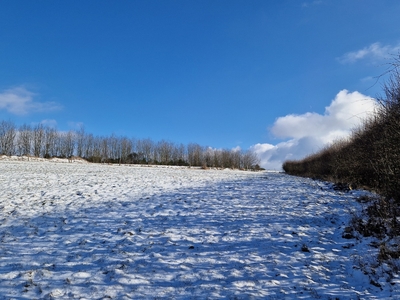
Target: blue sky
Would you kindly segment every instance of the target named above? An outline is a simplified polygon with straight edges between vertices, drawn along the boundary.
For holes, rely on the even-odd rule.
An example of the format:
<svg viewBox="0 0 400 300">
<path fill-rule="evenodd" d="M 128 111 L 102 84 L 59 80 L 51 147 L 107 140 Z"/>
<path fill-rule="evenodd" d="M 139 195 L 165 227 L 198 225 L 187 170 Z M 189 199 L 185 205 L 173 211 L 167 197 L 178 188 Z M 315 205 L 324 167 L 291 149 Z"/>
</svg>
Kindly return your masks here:
<svg viewBox="0 0 400 300">
<path fill-rule="evenodd" d="M 254 148 L 263 158 L 263 166 L 276 168 L 283 159 L 294 158 L 319 149 L 335 132 L 349 130 L 340 122 L 348 120 L 339 117 L 332 121 L 329 108 L 336 98 L 336 106 L 351 113 L 345 102 L 376 96 L 381 91 L 381 83 L 375 84 L 375 77 L 383 73 L 391 54 L 398 54 L 400 47 L 400 2 L 396 0 L 346 0 L 218 1 L 102 1 L 40 1 L 0 1 L 0 119 L 14 121 L 17 125 L 41 122 L 57 126 L 60 131 L 75 129 L 78 124 L 83 124 L 87 132 L 97 135 L 122 135 L 139 138 L 164 139 L 179 143 L 193 142 L 216 148 Z M 317 136 L 296 134 L 304 122 L 328 129 Z"/>
</svg>

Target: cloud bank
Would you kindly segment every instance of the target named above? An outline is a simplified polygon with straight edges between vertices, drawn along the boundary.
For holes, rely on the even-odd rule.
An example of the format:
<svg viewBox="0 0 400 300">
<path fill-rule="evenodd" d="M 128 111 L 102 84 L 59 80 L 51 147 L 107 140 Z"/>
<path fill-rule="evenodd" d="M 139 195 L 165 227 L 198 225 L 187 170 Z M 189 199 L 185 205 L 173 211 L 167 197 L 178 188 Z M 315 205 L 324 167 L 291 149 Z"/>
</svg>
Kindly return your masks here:
<svg viewBox="0 0 400 300">
<path fill-rule="evenodd" d="M 319 150 L 336 139 L 348 136 L 353 128 L 359 125 L 369 114 L 373 113 L 376 107 L 376 102 L 373 98 L 364 95 L 356 91 L 351 92 L 343 90 L 338 93 L 329 106 L 325 108 L 324 114 L 309 112 L 299 115 L 293 115 L 293 114 L 278 118 L 270 130 L 273 135 L 278 138 L 288 139 L 276 145 L 268 144 L 256 144 L 250 148 L 257 153 L 261 160 L 261 166 L 270 170 L 281 170 L 282 164 L 285 160 L 292 159 L 300 159 L 310 154 Z"/>
<path fill-rule="evenodd" d="M 338 58 L 338 61 L 343 64 L 349 64 L 354 63 L 359 60 L 365 59 L 369 59 L 373 61 L 377 61 L 388 58 L 392 55 L 397 54 L 400 50 L 400 44 L 395 46 L 389 45 L 381 45 L 379 41 L 361 49 L 353 52 L 349 52 Z"/>
<path fill-rule="evenodd" d="M 23 87 L 16 87 L 3 91 L 0 95 L 0 110 L 5 110 L 12 114 L 19 115 L 25 115 L 31 113 L 51 111 L 61 109 L 60 105 L 54 102 L 38 102 L 33 100 L 35 94 L 29 91 Z"/>
</svg>

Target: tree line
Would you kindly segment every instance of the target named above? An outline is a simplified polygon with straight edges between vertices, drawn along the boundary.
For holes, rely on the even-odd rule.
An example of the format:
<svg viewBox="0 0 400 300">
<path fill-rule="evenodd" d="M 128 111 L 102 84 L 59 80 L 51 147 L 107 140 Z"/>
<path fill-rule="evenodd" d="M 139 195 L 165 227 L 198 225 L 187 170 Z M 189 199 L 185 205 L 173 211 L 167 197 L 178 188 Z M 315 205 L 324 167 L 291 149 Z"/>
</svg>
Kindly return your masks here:
<svg viewBox="0 0 400 300">
<path fill-rule="evenodd" d="M 18 127 L 11 121 L 0 121 L 0 155 L 15 156 L 29 156 L 47 158 L 70 158 L 75 156 L 85 159 L 90 162 L 99 163 L 142 164 L 149 164 L 172 165 L 189 166 L 242 169 L 246 170 L 253 169 L 259 169 L 259 159 L 253 151 L 232 150 L 226 149 L 216 149 L 202 146 L 196 143 L 191 143 L 187 145 L 179 144 L 164 140 L 156 142 L 150 139 L 138 139 L 115 135 L 107 136 L 98 136 L 85 132 L 84 128 L 62 132 L 52 127 L 39 124 L 32 126 L 25 124 Z"/>
<path fill-rule="evenodd" d="M 364 121 L 362 125 L 354 130 L 349 138 L 336 141 L 319 152 L 297 161 L 287 161 L 282 165 L 285 172 L 290 174 L 311 177 L 349 185 L 351 187 L 360 187 L 374 190 L 388 199 L 393 199 L 400 204 L 400 69 L 400 54 L 391 65 L 390 78 L 383 84 L 383 93 L 377 99 L 379 105 L 375 114 L 368 119 Z"/>
</svg>

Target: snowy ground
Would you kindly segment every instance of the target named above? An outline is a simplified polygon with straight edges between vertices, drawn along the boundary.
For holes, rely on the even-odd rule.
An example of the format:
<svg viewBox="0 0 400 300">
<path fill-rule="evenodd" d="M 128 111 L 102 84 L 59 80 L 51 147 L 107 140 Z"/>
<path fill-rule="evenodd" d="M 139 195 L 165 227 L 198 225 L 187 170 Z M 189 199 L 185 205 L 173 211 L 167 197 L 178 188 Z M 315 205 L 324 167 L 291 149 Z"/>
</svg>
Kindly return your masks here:
<svg viewBox="0 0 400 300">
<path fill-rule="evenodd" d="M 362 266 L 372 260 L 377 250 L 369 245 L 369 240 L 342 239 L 342 234 L 351 213 L 361 209 L 354 198 L 359 192 L 345 194 L 331 190 L 323 183 L 276 173 L 261 173 L 173 168 L 118 166 L 76 163 L 4 161 L 0 163 L 0 299 L 206 299 L 358 299 L 380 299 L 400 296 L 400 280 L 395 277 L 391 283 L 381 280 L 381 289 L 370 283 L 370 275 L 364 275 Z"/>
</svg>

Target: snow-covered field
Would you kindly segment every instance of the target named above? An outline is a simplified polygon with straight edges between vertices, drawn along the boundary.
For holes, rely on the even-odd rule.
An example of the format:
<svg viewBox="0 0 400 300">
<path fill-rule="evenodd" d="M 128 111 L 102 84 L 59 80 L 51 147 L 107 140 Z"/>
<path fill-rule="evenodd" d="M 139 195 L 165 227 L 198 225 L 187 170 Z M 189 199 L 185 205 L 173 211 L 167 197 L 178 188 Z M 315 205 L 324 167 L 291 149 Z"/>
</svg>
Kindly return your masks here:
<svg viewBox="0 0 400 300">
<path fill-rule="evenodd" d="M 363 265 L 372 264 L 377 250 L 369 245 L 370 240 L 342 239 L 342 233 L 352 212 L 357 212 L 361 206 L 353 199 L 361 192 L 345 193 L 335 192 L 324 183 L 275 173 L 258 173 L 224 170 L 207 170 L 180 168 L 142 167 L 50 162 L 0 161 L 0 299 L 207 299 L 378 299 L 400 297 L 399 279 L 395 277 L 391 283 L 381 280 L 381 288 L 370 284 L 371 276 L 363 274 Z"/>
</svg>

